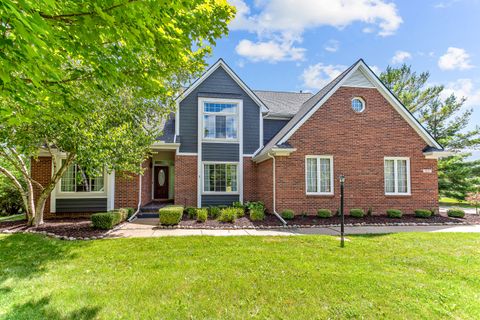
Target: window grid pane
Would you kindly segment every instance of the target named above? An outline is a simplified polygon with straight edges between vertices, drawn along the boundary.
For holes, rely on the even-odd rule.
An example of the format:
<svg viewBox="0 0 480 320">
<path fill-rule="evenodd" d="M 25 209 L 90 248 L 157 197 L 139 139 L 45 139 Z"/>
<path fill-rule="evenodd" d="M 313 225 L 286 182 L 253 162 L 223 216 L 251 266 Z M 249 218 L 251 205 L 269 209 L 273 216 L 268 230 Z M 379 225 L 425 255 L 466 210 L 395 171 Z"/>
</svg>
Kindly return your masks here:
<svg viewBox="0 0 480 320">
<path fill-rule="evenodd" d="M 307 192 L 318 192 L 317 179 L 318 175 L 317 174 L 317 159 L 315 158 L 307 158 Z"/>
<path fill-rule="evenodd" d="M 385 160 L 384 175 L 385 173 L 385 192 L 390 193 L 394 193 L 395 191 L 395 169 L 394 171 L 395 161 L 393 160 Z"/>
<path fill-rule="evenodd" d="M 61 182 L 61 191 L 64 192 L 75 192 L 75 169 L 73 165 L 70 165 L 62 177 Z"/>
<path fill-rule="evenodd" d="M 203 137 L 209 139 L 237 139 L 238 133 L 237 114 L 238 104 L 218 103 L 204 103 L 204 112 L 209 113 L 203 116 L 203 131 L 204 129 Z"/>
<path fill-rule="evenodd" d="M 60 188 L 61 192 L 104 192 L 104 174 L 96 177 L 91 178 L 86 175 L 77 164 L 71 164 L 67 169 L 61 179 Z"/>
<path fill-rule="evenodd" d="M 204 164 L 204 192 L 238 192 L 237 173 L 237 164 Z"/>
<path fill-rule="evenodd" d="M 328 193 L 331 192 L 331 176 L 330 169 L 331 171 L 330 164 L 330 159 L 328 158 L 320 158 L 320 170 L 321 174 L 320 185 L 320 192 Z"/>
<path fill-rule="evenodd" d="M 397 192 L 402 193 L 407 193 L 407 161 L 405 160 L 397 160 Z"/>
</svg>

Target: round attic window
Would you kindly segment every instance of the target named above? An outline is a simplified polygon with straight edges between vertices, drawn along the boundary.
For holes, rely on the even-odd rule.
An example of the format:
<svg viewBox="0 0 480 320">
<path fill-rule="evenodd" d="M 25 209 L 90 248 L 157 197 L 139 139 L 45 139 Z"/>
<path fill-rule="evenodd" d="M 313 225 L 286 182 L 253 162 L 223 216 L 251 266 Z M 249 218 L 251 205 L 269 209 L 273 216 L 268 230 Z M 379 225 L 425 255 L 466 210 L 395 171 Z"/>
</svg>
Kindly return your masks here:
<svg viewBox="0 0 480 320">
<path fill-rule="evenodd" d="M 362 98 L 358 97 L 356 97 L 352 99 L 352 105 L 351 103 L 352 108 L 355 112 L 360 113 L 364 111 L 365 107 L 365 102 Z"/>
</svg>

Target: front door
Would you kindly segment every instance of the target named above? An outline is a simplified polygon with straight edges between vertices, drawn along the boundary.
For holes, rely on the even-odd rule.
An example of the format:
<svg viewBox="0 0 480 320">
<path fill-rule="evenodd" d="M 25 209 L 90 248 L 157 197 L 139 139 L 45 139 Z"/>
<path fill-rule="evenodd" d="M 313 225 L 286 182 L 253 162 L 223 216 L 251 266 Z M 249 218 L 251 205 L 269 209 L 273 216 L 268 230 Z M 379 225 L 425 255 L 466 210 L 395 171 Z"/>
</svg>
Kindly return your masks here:
<svg viewBox="0 0 480 320">
<path fill-rule="evenodd" d="M 169 175 L 168 166 L 155 166 L 154 169 L 154 198 L 157 199 L 168 199 L 169 179 Z"/>
</svg>

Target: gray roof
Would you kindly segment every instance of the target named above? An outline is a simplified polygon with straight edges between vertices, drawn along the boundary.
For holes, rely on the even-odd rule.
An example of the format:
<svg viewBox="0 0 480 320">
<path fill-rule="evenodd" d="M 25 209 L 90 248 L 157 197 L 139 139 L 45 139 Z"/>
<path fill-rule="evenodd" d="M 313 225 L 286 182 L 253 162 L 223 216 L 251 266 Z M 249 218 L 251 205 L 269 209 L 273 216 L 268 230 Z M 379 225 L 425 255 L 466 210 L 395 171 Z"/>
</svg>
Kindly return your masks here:
<svg viewBox="0 0 480 320">
<path fill-rule="evenodd" d="M 156 140 L 159 141 L 167 143 L 174 143 L 175 137 L 175 114 L 171 113 L 166 119 L 162 119 L 160 123 L 160 128 L 158 129 L 162 130 L 162 132 L 161 136 L 157 137 Z"/>
<path fill-rule="evenodd" d="M 286 117 L 290 118 L 294 116 L 300 109 L 303 103 L 311 98 L 314 94 L 307 92 L 288 92 L 274 91 L 254 90 L 255 95 L 269 108 L 268 116 Z"/>
<path fill-rule="evenodd" d="M 259 154 L 261 154 L 268 150 L 277 144 L 300 120 L 325 96 L 345 77 L 360 60 L 359 60 L 343 72 L 329 83 L 316 94 L 306 101 L 303 104 L 299 110 L 289 122 L 268 142 Z"/>
</svg>

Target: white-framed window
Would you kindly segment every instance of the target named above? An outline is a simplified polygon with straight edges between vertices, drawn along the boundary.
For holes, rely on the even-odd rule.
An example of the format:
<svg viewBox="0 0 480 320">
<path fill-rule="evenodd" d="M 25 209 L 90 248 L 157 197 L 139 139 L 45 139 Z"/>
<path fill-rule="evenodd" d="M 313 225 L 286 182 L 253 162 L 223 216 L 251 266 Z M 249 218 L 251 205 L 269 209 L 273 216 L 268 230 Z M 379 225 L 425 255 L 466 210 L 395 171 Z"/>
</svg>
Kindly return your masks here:
<svg viewBox="0 0 480 320">
<path fill-rule="evenodd" d="M 358 113 L 360 113 L 364 111 L 365 109 L 365 103 L 364 99 L 363 99 L 359 97 L 354 97 L 351 101 L 351 106 L 354 111 Z"/>
<path fill-rule="evenodd" d="M 203 162 L 203 193 L 238 193 L 238 163 L 227 163 L 207 162 Z"/>
<path fill-rule="evenodd" d="M 384 167 L 385 189 L 385 195 L 410 195 L 410 159 L 407 157 L 384 157 Z"/>
<path fill-rule="evenodd" d="M 238 122 L 239 106 L 237 102 L 218 102 L 205 100 L 207 101 L 203 101 L 202 109 L 203 115 L 203 140 L 217 140 L 238 141 Z"/>
<path fill-rule="evenodd" d="M 311 156 L 306 156 L 305 164 L 306 168 L 306 194 L 319 195 L 333 195 L 334 182 L 333 175 L 333 156 L 317 156 L 313 155 Z"/>
<path fill-rule="evenodd" d="M 60 192 L 65 193 L 101 193 L 105 192 L 105 174 L 103 173 L 99 176 L 94 177 L 90 177 L 83 171 L 79 165 L 75 164 L 71 164 L 67 169 L 61 179 L 60 184 Z"/>
</svg>

